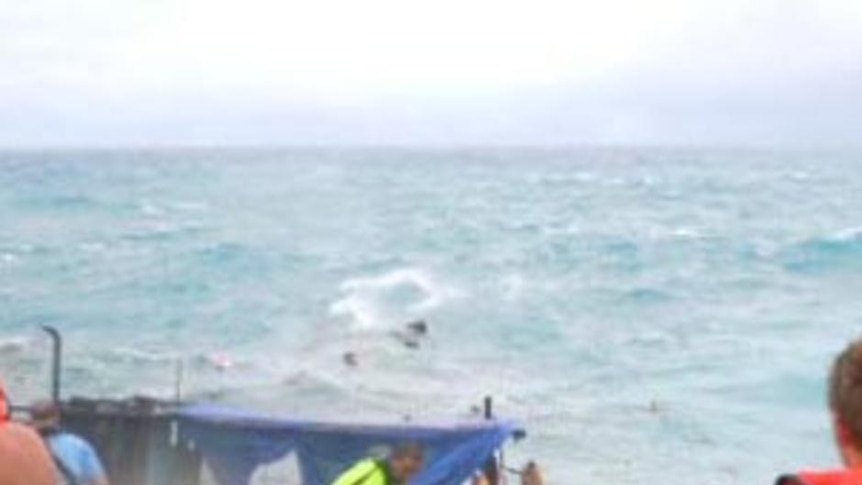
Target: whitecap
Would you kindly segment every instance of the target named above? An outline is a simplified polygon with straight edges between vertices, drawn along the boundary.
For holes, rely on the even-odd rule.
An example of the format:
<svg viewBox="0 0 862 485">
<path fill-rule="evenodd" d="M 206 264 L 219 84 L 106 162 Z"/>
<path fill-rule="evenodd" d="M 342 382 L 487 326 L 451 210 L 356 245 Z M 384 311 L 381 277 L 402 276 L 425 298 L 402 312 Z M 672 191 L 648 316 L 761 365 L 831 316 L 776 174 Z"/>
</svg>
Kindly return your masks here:
<svg viewBox="0 0 862 485">
<path fill-rule="evenodd" d="M 408 318 L 420 316 L 438 307 L 447 299 L 456 293 L 453 288 L 447 287 L 422 268 L 408 267 L 394 270 L 377 276 L 348 278 L 339 285 L 339 291 L 343 295 L 329 306 L 330 315 L 348 318 L 354 326 L 361 329 L 384 328 Z"/>
<path fill-rule="evenodd" d="M 862 242 L 862 227 L 851 227 L 840 230 L 827 239 L 836 242 Z"/>
<path fill-rule="evenodd" d="M 14 354 L 25 350 L 31 343 L 30 339 L 23 337 L 11 337 L 13 338 L 0 339 L 0 355 Z"/>
<path fill-rule="evenodd" d="M 116 347 L 104 351 L 104 355 L 109 357 L 112 360 L 137 364 L 153 364 L 174 362 L 178 359 L 176 357 L 167 353 L 155 352 L 145 350 L 137 348 L 125 347 Z"/>
<path fill-rule="evenodd" d="M 138 203 L 138 208 L 141 214 L 147 216 L 157 216 L 161 215 L 165 212 L 154 203 L 145 200 Z"/>
<path fill-rule="evenodd" d="M 672 231 L 672 235 L 677 238 L 684 239 L 697 239 L 701 237 L 701 234 L 697 231 L 693 229 L 689 228 L 677 228 Z"/>
</svg>

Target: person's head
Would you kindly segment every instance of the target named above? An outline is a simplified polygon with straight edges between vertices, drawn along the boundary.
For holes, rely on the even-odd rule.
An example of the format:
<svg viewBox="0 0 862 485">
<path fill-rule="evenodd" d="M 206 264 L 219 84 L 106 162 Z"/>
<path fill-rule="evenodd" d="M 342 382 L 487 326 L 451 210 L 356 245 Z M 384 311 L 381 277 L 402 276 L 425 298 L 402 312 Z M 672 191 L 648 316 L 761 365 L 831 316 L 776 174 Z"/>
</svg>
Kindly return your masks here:
<svg viewBox="0 0 862 485">
<path fill-rule="evenodd" d="M 406 483 L 420 472 L 424 465 L 424 451 L 421 445 L 413 443 L 405 443 L 394 448 L 388 460 L 390 473 L 394 481 L 401 484 Z"/>
<path fill-rule="evenodd" d="M 843 352 L 838 355 L 834 362 L 829 379 L 829 403 L 832 413 L 836 441 L 844 463 L 851 467 L 862 466 L 862 338 L 847 346 Z"/>
<path fill-rule="evenodd" d="M 525 467 L 522 472 L 522 477 L 521 481 L 522 485 L 544 485 L 544 480 L 541 471 L 536 463 L 531 460 Z"/>
<path fill-rule="evenodd" d="M 31 425 L 40 432 L 44 432 L 54 430 L 59 427 L 60 421 L 60 408 L 54 401 L 48 400 L 43 400 L 33 404 L 30 409 Z"/>
</svg>

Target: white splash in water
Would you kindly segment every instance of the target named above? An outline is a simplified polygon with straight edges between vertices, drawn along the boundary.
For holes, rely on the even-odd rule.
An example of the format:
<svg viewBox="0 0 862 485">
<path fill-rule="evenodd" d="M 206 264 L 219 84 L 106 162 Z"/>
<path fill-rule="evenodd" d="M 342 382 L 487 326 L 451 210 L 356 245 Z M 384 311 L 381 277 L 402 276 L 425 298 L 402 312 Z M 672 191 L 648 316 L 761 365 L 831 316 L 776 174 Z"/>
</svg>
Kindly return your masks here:
<svg viewBox="0 0 862 485">
<path fill-rule="evenodd" d="M 419 317 L 436 308 L 457 292 L 453 289 L 445 286 L 426 271 L 419 268 L 401 268 L 378 276 L 351 278 L 344 281 L 339 287 L 342 296 L 330 306 L 330 314 L 337 317 L 347 318 L 356 329 L 377 329 L 386 328 L 410 318 Z"/>
</svg>

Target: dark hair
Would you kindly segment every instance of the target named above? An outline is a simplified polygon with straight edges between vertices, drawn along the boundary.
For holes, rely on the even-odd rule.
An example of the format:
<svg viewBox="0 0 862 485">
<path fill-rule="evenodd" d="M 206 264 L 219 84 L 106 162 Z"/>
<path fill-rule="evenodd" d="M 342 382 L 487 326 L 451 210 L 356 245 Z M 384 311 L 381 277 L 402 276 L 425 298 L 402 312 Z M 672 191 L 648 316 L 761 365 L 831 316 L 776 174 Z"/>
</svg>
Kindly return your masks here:
<svg viewBox="0 0 862 485">
<path fill-rule="evenodd" d="M 837 356 L 834 362 L 829 380 L 829 406 L 842 425 L 846 427 L 855 443 L 862 446 L 862 338 L 848 345 L 842 353 Z"/>
<path fill-rule="evenodd" d="M 30 414 L 32 419 L 39 421 L 59 418 L 60 414 L 61 414 L 59 405 L 55 402 L 51 400 L 41 400 L 31 404 Z"/>
<path fill-rule="evenodd" d="M 419 443 L 403 443 L 395 446 L 392 451 L 390 456 L 392 459 L 411 458 L 423 459 L 425 454 L 424 449 Z"/>
</svg>

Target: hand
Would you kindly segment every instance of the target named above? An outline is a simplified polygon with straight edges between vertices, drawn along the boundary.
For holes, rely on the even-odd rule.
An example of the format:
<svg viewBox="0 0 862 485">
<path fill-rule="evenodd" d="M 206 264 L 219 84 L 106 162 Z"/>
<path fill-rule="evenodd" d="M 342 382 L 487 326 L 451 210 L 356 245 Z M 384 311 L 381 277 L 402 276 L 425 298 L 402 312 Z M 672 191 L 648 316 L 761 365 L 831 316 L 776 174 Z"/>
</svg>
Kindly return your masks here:
<svg viewBox="0 0 862 485">
<path fill-rule="evenodd" d="M 488 480 L 484 473 L 478 475 L 474 477 L 472 481 L 472 485 L 490 485 Z"/>
</svg>

